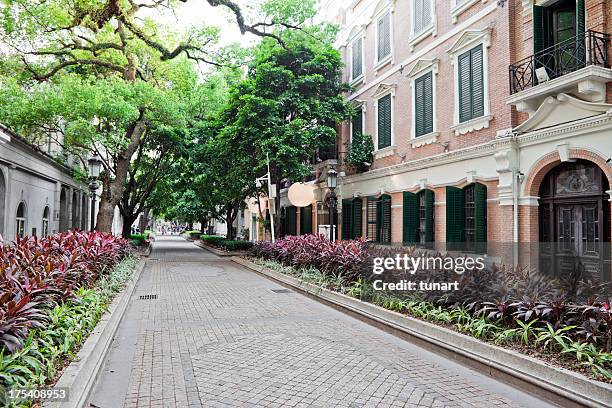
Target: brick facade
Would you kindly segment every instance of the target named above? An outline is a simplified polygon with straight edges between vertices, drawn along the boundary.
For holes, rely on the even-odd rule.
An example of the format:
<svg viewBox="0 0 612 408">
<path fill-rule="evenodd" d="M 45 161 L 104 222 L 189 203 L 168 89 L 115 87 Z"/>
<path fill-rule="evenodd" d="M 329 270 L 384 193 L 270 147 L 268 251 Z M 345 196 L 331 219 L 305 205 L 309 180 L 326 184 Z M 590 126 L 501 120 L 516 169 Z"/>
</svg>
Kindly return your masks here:
<svg viewBox="0 0 612 408">
<path fill-rule="evenodd" d="M 518 238 L 521 243 L 537 243 L 539 219 L 537 201 L 540 183 L 550 169 L 561 163 L 559 145 L 569 145 L 566 159 L 583 159 L 596 163 L 604 172 L 612 185 L 612 168 L 605 162 L 612 154 L 612 147 L 605 135 L 612 133 L 612 123 L 585 131 L 584 127 L 576 129 L 580 136 L 570 133 L 534 138 L 527 133 L 519 135 L 515 146 L 508 142 L 509 131 L 528 121 L 534 112 L 521 112 L 510 102 L 509 66 L 533 54 L 533 34 L 532 7 L 525 0 L 510 0 L 503 2 L 488 0 L 475 1 L 463 12 L 454 16 L 447 0 L 435 0 L 435 31 L 416 42 L 411 42 L 411 1 L 362 0 L 351 4 L 337 20 L 342 22 L 338 46 L 347 67 L 351 64 L 350 41 L 360 35 L 364 42 L 364 79 L 354 84 L 354 91 L 346 97 L 363 109 L 365 116 L 363 133 L 376 137 L 376 93 L 387 89 L 392 95 L 393 150 L 375 157 L 368 171 L 360 173 L 340 162 L 338 169 L 346 175 L 340 178 L 342 198 L 362 197 L 362 236 L 366 236 L 366 196 L 391 195 L 392 215 L 391 235 L 393 243 L 401 243 L 403 236 L 403 191 L 417 192 L 426 187 L 434 192 L 434 233 L 436 242 L 446 242 L 446 186 L 463 187 L 475 181 L 487 186 L 487 243 L 511 243 L 514 239 L 514 204 L 517 199 Z M 488 124 L 456 133 L 456 103 L 457 81 L 453 55 L 449 52 L 457 42 L 475 33 L 488 33 L 482 43 L 486 49 L 484 69 L 488 72 L 488 113 L 492 116 Z M 434 77 L 435 97 L 434 131 L 440 132 L 427 143 L 413 143 L 413 79 L 407 74 L 420 62 L 435 63 Z M 392 9 L 392 62 L 375 68 L 376 36 L 375 14 L 386 7 Z M 585 0 L 586 28 L 609 34 L 612 20 L 612 2 L 605 0 Z M 338 146 L 340 161 L 350 146 L 350 123 L 339 125 Z M 533 264 L 538 254 L 531 251 L 520 256 L 522 264 Z M 504 164 L 503 154 L 498 159 L 496 153 L 516 149 L 509 164 Z M 512 255 L 503 249 L 500 262 L 512 262 Z M 612 102 L 612 83 L 607 83 L 607 95 L 603 101 Z M 514 189 L 518 173 L 525 179 Z M 560 113 L 559 124 L 571 126 Z M 350 82 L 350 69 L 346 69 L 344 80 Z M 596 107 L 605 113 L 609 107 Z M 560 141 L 547 141 L 554 136 Z M 514 190 L 519 196 L 513 199 Z"/>
</svg>

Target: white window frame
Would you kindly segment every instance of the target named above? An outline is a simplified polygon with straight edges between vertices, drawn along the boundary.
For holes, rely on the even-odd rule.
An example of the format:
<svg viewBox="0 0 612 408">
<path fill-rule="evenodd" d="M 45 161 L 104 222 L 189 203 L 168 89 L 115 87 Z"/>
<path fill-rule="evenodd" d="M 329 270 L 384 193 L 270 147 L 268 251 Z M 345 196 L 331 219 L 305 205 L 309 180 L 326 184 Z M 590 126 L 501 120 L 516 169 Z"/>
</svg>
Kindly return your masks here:
<svg viewBox="0 0 612 408">
<path fill-rule="evenodd" d="M 394 37 L 393 32 L 394 28 L 393 19 L 393 8 L 389 5 L 378 12 L 373 20 L 375 23 L 374 29 L 375 33 L 375 41 L 374 70 L 378 70 L 389 63 L 393 64 L 394 54 Z M 378 58 L 379 42 L 378 23 L 387 13 L 389 15 L 390 53 L 379 61 Z"/>
<path fill-rule="evenodd" d="M 374 101 L 375 125 L 374 150 L 373 154 L 375 159 L 379 159 L 385 157 L 390 156 L 396 153 L 397 147 L 395 143 L 395 133 L 394 129 L 395 113 L 394 111 L 395 107 L 395 101 L 396 85 L 380 84 L 376 92 L 371 96 Z M 380 99 L 389 95 L 391 98 L 391 139 L 390 146 L 379 149 L 378 146 L 378 104 Z"/>
<path fill-rule="evenodd" d="M 486 3 L 488 0 L 466 0 L 462 2 L 458 2 L 458 0 L 451 0 L 451 9 L 450 11 L 452 19 L 452 24 L 456 24 L 460 15 L 464 12 L 470 8 L 475 4 L 479 2 Z"/>
<path fill-rule="evenodd" d="M 27 207 L 25 202 L 21 200 L 17 206 L 15 214 L 16 225 L 15 236 L 25 237 L 27 234 L 27 227 L 26 223 L 27 217 Z M 17 215 L 19 208 L 22 204 L 24 209 L 23 213 L 24 213 L 22 218 Z M 19 234 L 20 229 L 20 225 L 24 226 L 23 227 L 23 235 Z"/>
<path fill-rule="evenodd" d="M 362 133 L 366 134 L 365 130 L 365 126 L 366 120 L 365 121 L 366 109 L 366 102 L 364 101 L 356 101 L 355 105 L 357 109 L 361 111 Z M 352 144 L 353 128 L 353 124 L 352 120 L 350 121 L 349 122 L 349 143 Z"/>
<path fill-rule="evenodd" d="M 457 136 L 489 127 L 490 122 L 493 118 L 490 111 L 489 78 L 489 68 L 488 49 L 491 44 L 491 32 L 490 28 L 486 28 L 479 30 L 466 30 L 448 51 L 454 71 L 454 97 L 455 103 L 453 119 L 453 126 L 450 128 Z M 483 72 L 484 114 L 480 117 L 459 123 L 459 109 L 460 105 L 459 96 L 459 68 L 458 57 L 467 51 L 479 46 L 482 45 L 483 57 Z"/>
<path fill-rule="evenodd" d="M 46 205 L 43 210 L 42 227 L 41 233 L 41 237 L 45 237 L 45 236 L 49 235 L 49 221 L 50 223 L 49 217 L 50 213 L 50 209 L 48 205 Z M 45 215 L 45 211 L 46 213 L 46 218 Z"/>
<path fill-rule="evenodd" d="M 409 44 L 413 49 L 415 45 L 422 41 L 431 35 L 435 37 L 437 30 L 437 22 L 436 13 L 435 0 L 430 0 L 431 12 L 431 21 L 429 26 L 424 28 L 421 32 L 415 32 L 415 0 L 410 0 L 409 4 L 411 20 L 410 35 Z"/>
<path fill-rule="evenodd" d="M 438 109 L 437 108 L 437 79 L 439 60 L 437 59 L 430 60 L 426 59 L 422 59 L 416 62 L 411 70 L 406 74 L 409 78 L 412 91 L 411 104 L 411 134 L 410 132 L 411 146 L 414 148 L 433 143 L 436 141 L 440 134 L 438 129 L 437 118 Z M 415 81 L 428 73 L 432 73 L 432 93 L 433 115 L 433 131 L 424 135 L 416 136 L 416 92 Z"/>
<path fill-rule="evenodd" d="M 349 72 L 350 72 L 349 81 L 351 85 L 353 85 L 366 82 L 365 76 L 365 30 L 361 30 L 360 32 L 353 36 L 351 38 L 348 43 L 349 45 L 349 63 L 350 67 Z M 353 77 L 353 44 L 357 39 L 361 39 L 361 74 L 357 77 Z"/>
</svg>

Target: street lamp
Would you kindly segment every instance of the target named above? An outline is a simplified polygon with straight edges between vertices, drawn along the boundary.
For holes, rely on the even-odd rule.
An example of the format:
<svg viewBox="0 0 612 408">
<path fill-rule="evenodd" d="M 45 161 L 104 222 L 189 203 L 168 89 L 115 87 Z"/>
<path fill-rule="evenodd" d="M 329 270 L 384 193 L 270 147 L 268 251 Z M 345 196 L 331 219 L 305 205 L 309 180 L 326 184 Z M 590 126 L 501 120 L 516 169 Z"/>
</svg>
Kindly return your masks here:
<svg viewBox="0 0 612 408">
<path fill-rule="evenodd" d="M 272 184 L 271 180 L 270 167 L 269 156 L 267 153 L 267 167 L 268 171 L 265 175 L 256 179 L 256 186 L 258 189 L 262 187 L 262 181 L 266 181 L 268 186 L 268 193 L 269 199 L 276 199 L 276 188 L 275 184 Z M 270 214 L 270 218 L 271 226 L 270 224 L 271 232 L 271 239 L 273 243 L 275 242 L 274 223 L 274 218 L 272 212 L 272 202 L 269 201 L 268 210 Z"/>
<path fill-rule="evenodd" d="M 332 166 L 327 173 L 327 186 L 330 191 L 328 198 L 328 203 L 330 223 L 331 231 L 330 235 L 330 239 L 333 243 L 335 240 L 335 224 L 334 215 L 336 210 L 337 204 L 337 198 L 335 193 L 335 189 L 337 186 L 337 172 Z"/>
<path fill-rule="evenodd" d="M 98 178 L 100 174 L 102 162 L 98 156 L 95 154 L 88 160 L 89 174 L 89 187 L 91 195 L 91 211 L 90 226 L 90 230 L 94 231 L 95 217 L 96 191 L 98 187 L 97 182 Z"/>
</svg>

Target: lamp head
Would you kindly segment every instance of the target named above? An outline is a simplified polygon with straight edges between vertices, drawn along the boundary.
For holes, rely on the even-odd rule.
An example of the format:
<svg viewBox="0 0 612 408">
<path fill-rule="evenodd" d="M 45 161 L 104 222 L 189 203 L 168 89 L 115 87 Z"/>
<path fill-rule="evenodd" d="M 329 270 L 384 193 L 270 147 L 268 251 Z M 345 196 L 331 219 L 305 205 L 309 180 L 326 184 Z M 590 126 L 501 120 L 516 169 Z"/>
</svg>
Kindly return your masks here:
<svg viewBox="0 0 612 408">
<path fill-rule="evenodd" d="M 99 157 L 95 154 L 88 160 L 89 173 L 89 177 L 95 179 L 99 177 L 101 169 L 102 162 Z"/>
</svg>

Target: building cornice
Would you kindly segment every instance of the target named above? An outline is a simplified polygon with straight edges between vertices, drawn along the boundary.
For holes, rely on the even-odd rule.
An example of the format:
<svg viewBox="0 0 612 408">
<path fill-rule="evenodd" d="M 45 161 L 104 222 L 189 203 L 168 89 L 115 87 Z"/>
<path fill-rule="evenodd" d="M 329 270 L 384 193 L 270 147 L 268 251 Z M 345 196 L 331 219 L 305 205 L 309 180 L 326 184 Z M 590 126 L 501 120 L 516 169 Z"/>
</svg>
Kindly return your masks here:
<svg viewBox="0 0 612 408">
<path fill-rule="evenodd" d="M 580 134 L 597 132 L 612 127 L 612 112 L 581 120 L 531 132 L 515 137 L 509 137 L 497 138 L 485 143 L 410 161 L 353 175 L 347 176 L 342 179 L 343 184 L 355 183 L 385 177 L 457 162 L 489 156 L 493 156 L 498 149 L 509 148 L 516 142 L 520 148 L 575 136 Z"/>
</svg>

